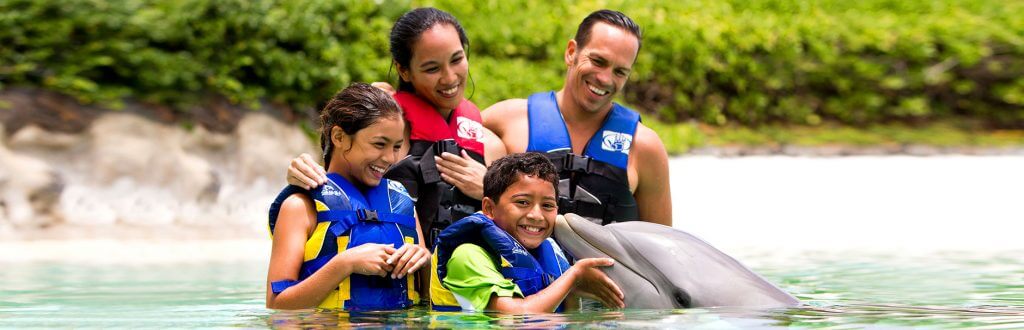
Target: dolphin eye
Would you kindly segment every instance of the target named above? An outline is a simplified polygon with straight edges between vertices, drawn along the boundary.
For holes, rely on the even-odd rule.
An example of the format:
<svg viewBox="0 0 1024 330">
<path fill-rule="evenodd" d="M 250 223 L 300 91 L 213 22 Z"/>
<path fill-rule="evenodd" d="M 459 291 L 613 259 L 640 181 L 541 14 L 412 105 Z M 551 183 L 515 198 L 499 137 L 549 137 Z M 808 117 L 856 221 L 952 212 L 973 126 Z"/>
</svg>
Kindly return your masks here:
<svg viewBox="0 0 1024 330">
<path fill-rule="evenodd" d="M 691 303 L 690 298 L 685 292 L 679 291 L 677 291 L 673 293 L 673 297 L 677 305 L 684 308 L 690 308 Z"/>
</svg>

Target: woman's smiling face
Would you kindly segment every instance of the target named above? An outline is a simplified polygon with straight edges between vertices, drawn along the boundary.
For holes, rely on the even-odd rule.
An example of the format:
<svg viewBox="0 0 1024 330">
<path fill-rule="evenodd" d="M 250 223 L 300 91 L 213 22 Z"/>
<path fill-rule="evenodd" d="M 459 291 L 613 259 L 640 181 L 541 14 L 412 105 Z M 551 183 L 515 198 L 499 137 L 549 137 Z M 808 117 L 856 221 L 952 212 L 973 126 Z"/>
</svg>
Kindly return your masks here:
<svg viewBox="0 0 1024 330">
<path fill-rule="evenodd" d="M 399 67 L 400 74 L 402 79 L 411 83 L 417 95 L 427 100 L 439 110 L 446 112 L 456 107 L 464 99 L 465 84 L 468 73 L 468 60 L 457 30 L 449 24 L 439 23 L 423 32 L 412 46 L 412 56 L 409 67 Z"/>
</svg>

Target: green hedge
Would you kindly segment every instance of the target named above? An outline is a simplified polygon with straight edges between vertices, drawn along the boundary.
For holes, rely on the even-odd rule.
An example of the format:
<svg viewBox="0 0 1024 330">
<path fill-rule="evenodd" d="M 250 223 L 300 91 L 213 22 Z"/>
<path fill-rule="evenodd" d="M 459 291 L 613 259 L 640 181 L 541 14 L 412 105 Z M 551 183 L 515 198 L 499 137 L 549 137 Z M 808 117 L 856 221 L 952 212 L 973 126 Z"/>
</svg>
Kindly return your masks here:
<svg viewBox="0 0 1024 330">
<path fill-rule="evenodd" d="M 890 122 L 926 122 L 967 117 L 999 127 L 1024 127 L 1024 19 L 1024 2 L 996 0 L 957 1 L 897 0 L 810 0 L 586 1 L 569 4 L 549 1 L 376 1 L 279 1 L 203 0 L 161 1 L 96 0 L 42 1 L 0 0 L 0 86 L 30 85 L 73 95 L 85 102 L 114 102 L 127 97 L 158 103 L 187 104 L 210 94 L 223 95 L 236 102 L 251 103 L 261 99 L 308 108 L 352 81 L 388 80 L 387 30 L 399 15 L 413 6 L 430 5 L 455 13 L 469 32 L 474 101 L 483 108 L 496 101 L 560 87 L 564 71 L 561 54 L 579 21 L 590 11 L 604 7 L 618 9 L 632 16 L 645 29 L 644 45 L 623 101 L 669 122 L 691 120 L 721 125 L 731 123 L 750 125 L 773 123 L 812 125 L 832 121 L 857 125 Z"/>
</svg>

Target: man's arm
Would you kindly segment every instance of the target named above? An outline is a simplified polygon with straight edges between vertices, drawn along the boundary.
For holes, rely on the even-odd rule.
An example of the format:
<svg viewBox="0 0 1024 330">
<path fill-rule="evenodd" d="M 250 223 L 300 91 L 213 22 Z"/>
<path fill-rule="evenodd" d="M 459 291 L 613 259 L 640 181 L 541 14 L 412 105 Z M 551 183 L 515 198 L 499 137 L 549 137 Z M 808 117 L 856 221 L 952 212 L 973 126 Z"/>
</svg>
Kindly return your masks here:
<svg viewBox="0 0 1024 330">
<path fill-rule="evenodd" d="M 499 102 L 485 109 L 482 114 L 483 125 L 492 132 L 502 141 L 508 154 L 525 152 L 527 145 L 529 128 L 527 106 L 527 99 L 511 99 Z"/>
<path fill-rule="evenodd" d="M 671 227 L 673 223 L 672 212 L 672 201 L 670 191 L 670 184 L 667 152 L 662 142 L 656 133 L 646 126 L 639 124 L 634 142 L 634 156 L 637 179 L 637 186 L 634 192 L 634 196 L 638 204 L 639 214 L 641 220 L 662 224 Z"/>
</svg>

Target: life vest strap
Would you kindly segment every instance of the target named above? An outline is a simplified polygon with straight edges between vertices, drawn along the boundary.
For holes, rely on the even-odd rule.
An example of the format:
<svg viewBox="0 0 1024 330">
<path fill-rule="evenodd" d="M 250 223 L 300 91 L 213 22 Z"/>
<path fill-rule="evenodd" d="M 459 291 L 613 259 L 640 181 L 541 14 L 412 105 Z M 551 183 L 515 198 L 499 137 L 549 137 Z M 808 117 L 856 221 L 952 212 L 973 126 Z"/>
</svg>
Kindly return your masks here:
<svg viewBox="0 0 1024 330">
<path fill-rule="evenodd" d="M 275 294 L 279 294 L 285 290 L 301 282 L 296 280 L 283 280 L 279 281 L 271 282 L 271 291 Z"/>
<path fill-rule="evenodd" d="M 436 311 L 449 312 L 457 312 L 462 311 L 462 310 L 461 306 L 457 306 L 437 305 L 431 305 L 431 309 Z"/>
<path fill-rule="evenodd" d="M 543 277 L 541 273 L 534 269 L 523 267 L 504 267 L 500 269 L 500 273 L 507 278 L 524 279 L 530 279 L 538 277 Z"/>
<path fill-rule="evenodd" d="M 333 210 L 321 211 L 317 213 L 317 222 L 333 222 L 330 227 L 331 232 L 336 236 L 340 236 L 349 229 L 361 222 L 379 222 L 394 223 L 412 229 L 416 228 L 415 218 L 411 216 L 387 212 L 377 212 L 373 210 L 359 209 L 361 210 Z"/>
</svg>

